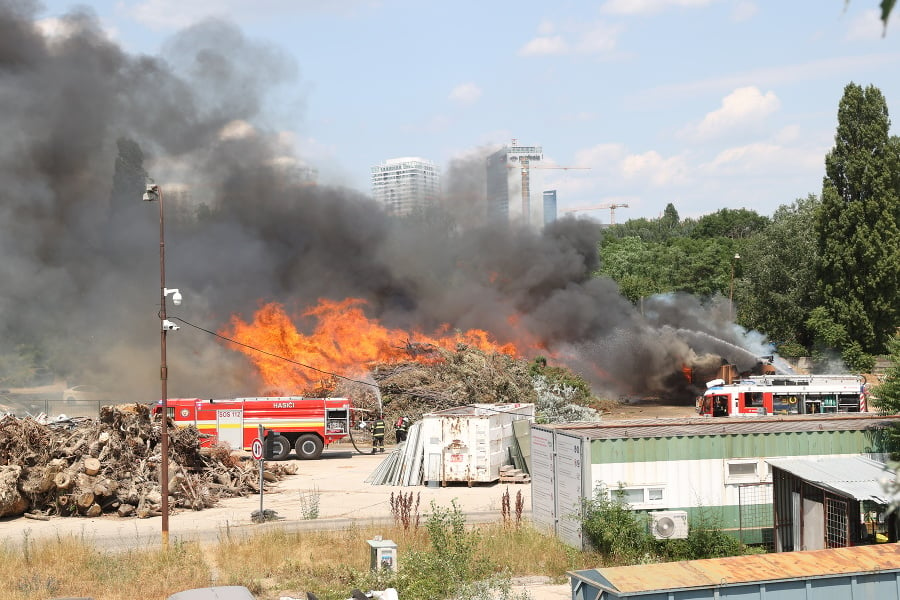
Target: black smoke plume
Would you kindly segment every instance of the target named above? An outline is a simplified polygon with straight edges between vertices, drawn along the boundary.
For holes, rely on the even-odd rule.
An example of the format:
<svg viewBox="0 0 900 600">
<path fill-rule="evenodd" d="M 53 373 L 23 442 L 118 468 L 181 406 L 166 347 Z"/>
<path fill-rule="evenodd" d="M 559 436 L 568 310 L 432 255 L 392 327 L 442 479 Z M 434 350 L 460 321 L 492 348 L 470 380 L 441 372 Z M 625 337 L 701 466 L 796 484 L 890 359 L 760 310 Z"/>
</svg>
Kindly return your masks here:
<svg viewBox="0 0 900 600">
<path fill-rule="evenodd" d="M 125 401 L 149 401 L 159 394 L 159 205 L 140 200 L 148 175 L 161 187 L 165 204 L 166 285 L 183 291 L 184 305 L 168 312 L 216 331 L 234 314 L 249 318 L 261 302 L 276 301 L 297 312 L 323 298 L 361 297 L 368 301 L 370 315 L 393 327 L 487 329 L 501 341 L 515 341 L 519 327 L 543 341 L 551 353 L 598 385 L 598 391 L 634 394 L 661 393 L 685 364 L 697 365 L 730 353 L 724 343 L 743 344 L 721 307 L 682 297 L 648 300 L 640 310 L 622 297 L 613 281 L 595 277 L 600 226 L 584 220 L 562 219 L 541 233 L 513 227 L 489 228 L 483 224 L 483 156 L 458 160 L 448 169 L 444 218 L 388 219 L 366 195 L 336 186 L 311 185 L 291 167 L 292 157 L 265 111 L 279 85 L 298 77 L 299 67 L 275 48 L 247 39 L 233 24 L 208 21 L 174 35 L 159 57 L 130 55 L 107 37 L 90 10 L 74 10 L 49 29 L 38 25 L 35 3 L 0 2 L 0 112 L 0 355 L 10 357 L 29 352 L 72 383 L 97 382 Z M 168 336 L 169 395 L 206 397 L 253 394 L 259 385 L 246 358 L 213 337 L 185 326 Z M 729 359 L 750 366 L 755 354 L 739 348 Z"/>
</svg>

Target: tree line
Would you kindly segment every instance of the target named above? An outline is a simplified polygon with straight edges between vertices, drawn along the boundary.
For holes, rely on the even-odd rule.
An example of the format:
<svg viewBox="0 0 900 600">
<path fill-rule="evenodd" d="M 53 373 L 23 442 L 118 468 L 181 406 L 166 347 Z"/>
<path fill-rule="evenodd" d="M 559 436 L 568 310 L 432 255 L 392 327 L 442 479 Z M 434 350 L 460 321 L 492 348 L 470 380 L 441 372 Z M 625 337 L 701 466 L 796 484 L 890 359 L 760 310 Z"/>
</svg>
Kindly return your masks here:
<svg viewBox="0 0 900 600">
<path fill-rule="evenodd" d="M 900 144 L 900 137 L 891 135 L 887 103 L 879 88 L 849 83 L 839 103 L 834 146 L 825 157 L 825 173 L 821 191 L 779 207 L 770 218 L 749 209 L 723 209 L 696 219 L 682 219 L 671 202 L 658 219 L 635 219 L 607 228 L 599 245 L 600 265 L 597 275 L 614 278 L 624 294 L 635 303 L 655 294 L 682 292 L 710 299 L 723 297 L 733 301 L 735 322 L 766 334 L 782 357 L 839 355 L 851 371 L 870 372 L 878 355 L 888 353 L 900 326 Z"/>
</svg>

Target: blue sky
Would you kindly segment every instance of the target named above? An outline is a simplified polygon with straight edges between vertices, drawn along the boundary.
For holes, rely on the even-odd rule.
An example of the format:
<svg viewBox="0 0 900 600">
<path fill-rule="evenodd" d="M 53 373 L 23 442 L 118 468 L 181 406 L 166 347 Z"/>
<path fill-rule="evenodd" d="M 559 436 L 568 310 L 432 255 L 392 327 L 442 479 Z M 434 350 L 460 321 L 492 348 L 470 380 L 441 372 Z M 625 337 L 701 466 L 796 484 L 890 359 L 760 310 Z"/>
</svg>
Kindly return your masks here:
<svg viewBox="0 0 900 600">
<path fill-rule="evenodd" d="M 271 101 L 261 126 L 285 132 L 301 158 L 318 169 L 323 180 L 369 193 L 369 167 L 391 157 L 422 156 L 446 167 L 451 160 L 471 157 L 516 138 L 524 145 L 542 144 L 546 159 L 559 166 L 590 167 L 585 170 L 551 170 L 544 172 L 545 187 L 557 189 L 561 210 L 615 202 L 629 205 L 616 212 L 616 220 L 658 216 L 671 201 L 682 217 L 694 217 L 723 208 L 750 208 L 769 216 L 779 206 L 821 190 L 824 156 L 833 144 L 838 103 L 848 82 L 876 86 L 884 93 L 892 116 L 900 112 L 900 25 L 895 14 L 884 37 L 875 0 L 795 0 L 790 2 L 733 0 L 627 0 L 535 2 L 364 0 L 116 0 L 89 2 L 109 35 L 130 53 L 157 54 L 171 33 L 211 15 L 236 23 L 248 38 L 276 49 L 296 64 L 296 77 Z M 47 23 L 76 5 L 68 1 L 44 1 Z M 606 223 L 608 211 L 585 213 Z"/>
</svg>

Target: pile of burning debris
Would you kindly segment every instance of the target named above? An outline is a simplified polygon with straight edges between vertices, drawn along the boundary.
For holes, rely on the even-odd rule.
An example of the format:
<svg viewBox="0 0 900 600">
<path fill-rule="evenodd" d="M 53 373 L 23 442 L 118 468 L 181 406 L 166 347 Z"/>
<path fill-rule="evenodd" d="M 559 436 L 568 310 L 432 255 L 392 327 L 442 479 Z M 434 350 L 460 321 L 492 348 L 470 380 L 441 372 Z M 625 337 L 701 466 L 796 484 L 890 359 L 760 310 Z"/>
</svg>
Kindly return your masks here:
<svg viewBox="0 0 900 600">
<path fill-rule="evenodd" d="M 534 403 L 536 396 L 528 370 L 529 362 L 500 353 L 485 352 L 462 344 L 453 351 L 430 345 L 419 345 L 418 353 L 408 361 L 378 364 L 371 369 L 372 383 L 377 384 L 377 388 L 352 381 L 338 381 L 335 390 L 327 390 L 328 394 L 352 397 L 356 407 L 376 414 L 382 408 L 386 420 L 392 421 L 404 415 L 418 421 L 422 414 L 474 403 Z M 428 360 L 422 360 L 421 354 L 428 353 Z"/>
<path fill-rule="evenodd" d="M 326 392 L 353 398 L 355 407 L 368 411 L 368 415 L 382 411 L 386 420 L 393 423 L 402 415 L 417 421 L 423 414 L 471 404 L 510 403 L 536 404 L 540 417 L 554 421 L 598 420 L 600 415 L 586 406 L 592 398 L 574 389 L 572 394 L 554 393 L 550 388 L 561 387 L 547 376 L 536 380 L 532 362 L 502 353 L 488 352 L 460 343 L 453 351 L 429 345 L 425 348 L 419 347 L 409 361 L 375 365 L 372 370 L 372 380 L 378 387 L 350 381 L 340 381 L 335 390 Z M 422 354 L 427 354 L 428 360 L 421 360 Z"/>
<path fill-rule="evenodd" d="M 99 419 L 66 420 L 45 424 L 35 419 L 8 415 L 0 419 L 0 517 L 23 515 L 32 518 L 46 518 L 52 515 L 94 517 L 106 513 L 144 518 L 159 515 L 162 501 L 159 482 L 161 430 L 159 420 L 151 420 L 149 406 L 139 405 L 103 406 Z M 170 430 L 169 509 L 182 508 L 197 510 L 214 506 L 220 498 L 242 496 L 258 492 L 258 470 L 251 464 L 242 464 L 224 445 L 201 449 L 197 431 L 192 428 Z M 272 464 L 267 480 L 276 481 L 291 471 L 290 465 Z"/>
</svg>

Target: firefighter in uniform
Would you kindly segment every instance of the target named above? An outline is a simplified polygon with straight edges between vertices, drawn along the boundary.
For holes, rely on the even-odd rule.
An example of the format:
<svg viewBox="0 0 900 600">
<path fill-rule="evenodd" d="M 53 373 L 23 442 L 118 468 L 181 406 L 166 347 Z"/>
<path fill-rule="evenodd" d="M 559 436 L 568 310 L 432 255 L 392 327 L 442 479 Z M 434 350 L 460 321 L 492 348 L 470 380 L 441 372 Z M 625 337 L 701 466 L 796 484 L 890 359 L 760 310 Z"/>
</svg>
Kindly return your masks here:
<svg viewBox="0 0 900 600">
<path fill-rule="evenodd" d="M 405 416 L 401 416 L 397 421 L 396 425 L 395 436 L 397 443 L 402 442 L 406 440 L 408 431 L 410 424 L 410 419 Z"/>
<path fill-rule="evenodd" d="M 385 424 L 383 418 L 379 417 L 374 423 L 372 427 L 372 454 L 379 452 L 384 453 Z"/>
</svg>

